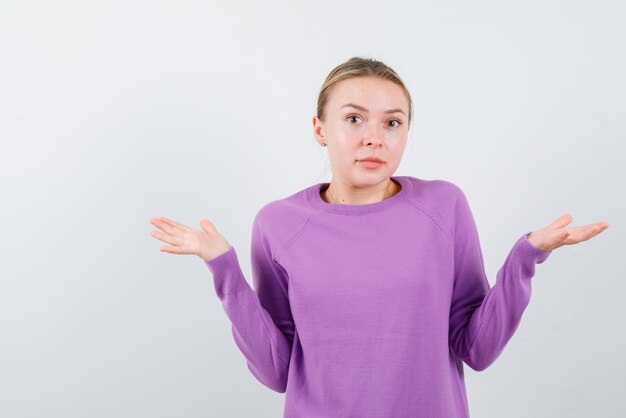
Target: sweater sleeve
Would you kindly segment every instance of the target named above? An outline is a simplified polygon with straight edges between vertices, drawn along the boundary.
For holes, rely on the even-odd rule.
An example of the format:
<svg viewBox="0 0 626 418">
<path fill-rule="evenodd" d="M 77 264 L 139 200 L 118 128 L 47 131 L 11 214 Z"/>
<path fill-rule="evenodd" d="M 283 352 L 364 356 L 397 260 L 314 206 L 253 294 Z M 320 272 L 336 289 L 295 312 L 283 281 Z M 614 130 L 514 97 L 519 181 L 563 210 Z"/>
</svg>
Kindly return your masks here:
<svg viewBox="0 0 626 418">
<path fill-rule="evenodd" d="M 521 236 L 515 243 L 497 274 L 495 283 L 491 289 L 485 273 L 483 258 L 477 228 L 465 194 L 460 189 L 455 205 L 454 254 L 454 284 L 451 303 L 449 337 L 451 347 L 455 354 L 474 370 L 482 371 L 492 364 L 499 356 L 519 325 L 523 313 L 529 302 L 531 294 L 531 279 L 535 273 L 535 265 L 544 262 L 551 253 L 538 249 L 528 241 L 529 231 Z"/>
<path fill-rule="evenodd" d="M 248 368 L 259 381 L 272 390 L 283 394 L 286 390 L 289 362 L 294 331 L 294 324 L 291 314 L 286 288 L 286 274 L 273 258 L 267 241 L 261 232 L 259 220 L 255 217 L 253 228 L 251 248 L 254 291 L 246 280 L 240 267 L 235 249 L 231 246 L 229 250 L 213 259 L 205 262 L 212 273 L 216 292 L 231 323 L 232 334 L 238 347 L 245 357 Z"/>
</svg>

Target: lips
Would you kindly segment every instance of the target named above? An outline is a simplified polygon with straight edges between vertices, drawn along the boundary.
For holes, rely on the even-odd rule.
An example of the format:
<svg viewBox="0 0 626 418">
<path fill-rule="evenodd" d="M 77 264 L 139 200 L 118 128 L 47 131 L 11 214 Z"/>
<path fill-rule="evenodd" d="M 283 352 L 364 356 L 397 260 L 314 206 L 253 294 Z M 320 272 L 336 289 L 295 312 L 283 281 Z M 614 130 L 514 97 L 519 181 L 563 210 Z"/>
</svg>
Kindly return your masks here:
<svg viewBox="0 0 626 418">
<path fill-rule="evenodd" d="M 368 161 L 380 163 L 384 163 L 384 161 L 383 160 L 376 157 L 367 157 L 362 159 L 356 160 L 362 162 Z"/>
<path fill-rule="evenodd" d="M 374 157 L 368 157 L 363 159 L 357 160 L 357 164 L 362 167 L 369 170 L 375 170 L 384 165 L 384 163 L 381 159 Z"/>
</svg>

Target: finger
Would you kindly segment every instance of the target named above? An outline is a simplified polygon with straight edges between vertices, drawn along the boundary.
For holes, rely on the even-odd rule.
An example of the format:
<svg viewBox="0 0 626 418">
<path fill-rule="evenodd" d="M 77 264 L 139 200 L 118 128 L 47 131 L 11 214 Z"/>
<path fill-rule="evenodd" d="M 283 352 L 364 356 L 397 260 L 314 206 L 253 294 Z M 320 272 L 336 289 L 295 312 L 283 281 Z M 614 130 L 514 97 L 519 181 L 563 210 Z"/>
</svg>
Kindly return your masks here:
<svg viewBox="0 0 626 418">
<path fill-rule="evenodd" d="M 152 236 L 162 241 L 172 245 L 180 245 L 182 240 L 178 237 L 175 237 L 164 233 L 159 231 L 154 230 L 151 233 Z"/>
<path fill-rule="evenodd" d="M 173 226 L 174 227 L 184 227 L 184 225 L 166 217 L 165 217 L 162 216 L 157 218 Z"/>
<path fill-rule="evenodd" d="M 170 227 L 179 229 L 185 231 L 191 230 L 188 226 L 165 217 L 161 216 L 162 217 L 152 218 L 159 221 L 160 221 L 165 224 L 169 225 Z"/>
<path fill-rule="evenodd" d="M 205 232 L 213 234 L 218 232 L 214 225 L 210 220 L 206 219 L 201 219 L 200 224 L 201 227 Z"/>
<path fill-rule="evenodd" d="M 608 223 L 604 222 L 599 222 L 595 223 L 581 226 L 566 228 L 569 230 L 573 232 L 582 232 L 586 231 L 590 229 L 596 229 L 600 230 L 597 232 L 600 232 L 605 229 L 608 228 Z"/>
<path fill-rule="evenodd" d="M 154 225 L 159 224 L 165 223 L 167 218 L 161 217 L 153 217 L 149 219 L 149 222 Z"/>
<path fill-rule="evenodd" d="M 569 227 L 565 229 L 573 233 L 578 233 L 587 229 L 593 225 L 581 225 L 583 226 Z"/>
<path fill-rule="evenodd" d="M 182 235 L 182 233 L 186 231 L 185 226 L 181 224 L 174 222 L 172 223 L 162 218 L 153 218 L 154 220 L 152 223 L 156 226 L 161 229 L 168 234 L 172 236 L 178 236 Z"/>
<path fill-rule="evenodd" d="M 162 246 L 160 249 L 161 252 L 166 252 L 174 254 L 189 254 L 189 252 L 185 251 L 179 247 L 173 246 Z"/>
<path fill-rule="evenodd" d="M 600 222 L 592 225 L 593 232 L 592 233 L 588 238 L 589 239 L 597 235 L 602 232 L 606 229 L 608 228 L 608 223 L 604 222 Z"/>
<path fill-rule="evenodd" d="M 572 222 L 573 218 L 570 214 L 564 214 L 553 222 L 553 223 L 548 226 L 549 231 L 550 230 L 554 230 L 559 229 L 564 227 Z"/>
<path fill-rule="evenodd" d="M 576 231 L 572 231 L 572 233 L 569 238 L 574 243 L 586 241 L 596 235 L 600 232 L 606 228 L 597 227 L 594 223 L 593 225 L 586 226 L 581 229 L 577 229 Z"/>
</svg>

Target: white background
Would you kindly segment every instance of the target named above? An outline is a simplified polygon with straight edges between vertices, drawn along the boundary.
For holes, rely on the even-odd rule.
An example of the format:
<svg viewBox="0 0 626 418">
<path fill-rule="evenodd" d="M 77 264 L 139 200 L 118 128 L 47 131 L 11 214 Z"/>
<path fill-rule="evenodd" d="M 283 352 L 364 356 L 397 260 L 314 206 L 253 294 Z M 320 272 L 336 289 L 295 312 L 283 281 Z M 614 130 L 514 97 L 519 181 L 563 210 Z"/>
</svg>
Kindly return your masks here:
<svg viewBox="0 0 626 418">
<path fill-rule="evenodd" d="M 398 174 L 453 181 L 465 191 L 476 219 L 491 285 L 515 240 L 524 232 L 541 228 L 567 212 L 574 217 L 573 226 L 607 220 L 611 227 L 590 241 L 557 249 L 545 263 L 537 266 L 531 300 L 518 330 L 496 363 L 479 373 L 464 367 L 472 417 L 621 417 L 625 408 L 624 267 L 623 260 L 626 109 L 626 6 L 620 1 L 266 1 L 262 2 L 168 1 L 0 1 L 0 417 L 280 417 L 285 396 L 271 391 L 253 378 L 232 338 L 230 324 L 215 293 L 210 271 L 198 257 L 163 253 L 147 219 L 163 215 L 197 228 L 202 216 L 211 220 L 237 251 L 250 284 L 249 245 L 253 217 L 262 205 L 331 178 L 326 151 L 314 141 L 311 121 L 322 82 L 333 67 L 355 55 L 380 59 L 398 72 L 414 96 L 415 120 Z"/>
</svg>

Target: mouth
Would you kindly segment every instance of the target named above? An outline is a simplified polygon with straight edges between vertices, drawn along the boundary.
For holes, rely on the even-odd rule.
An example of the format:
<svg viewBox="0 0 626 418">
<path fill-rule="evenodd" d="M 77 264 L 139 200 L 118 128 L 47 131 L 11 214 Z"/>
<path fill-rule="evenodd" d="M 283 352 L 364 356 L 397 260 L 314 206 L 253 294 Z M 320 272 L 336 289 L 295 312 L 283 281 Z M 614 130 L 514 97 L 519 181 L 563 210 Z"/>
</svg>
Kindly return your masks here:
<svg viewBox="0 0 626 418">
<path fill-rule="evenodd" d="M 372 169 L 376 169 L 384 165 L 384 161 L 378 158 L 374 157 L 369 157 L 363 159 L 357 160 L 357 164 L 362 167 L 372 170 Z"/>
<path fill-rule="evenodd" d="M 367 157 L 362 159 L 356 160 L 359 162 L 370 162 L 383 163 L 385 162 L 381 159 L 376 157 Z"/>
</svg>

